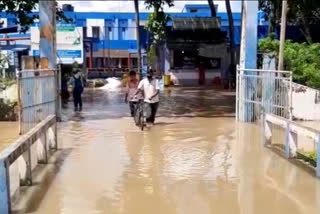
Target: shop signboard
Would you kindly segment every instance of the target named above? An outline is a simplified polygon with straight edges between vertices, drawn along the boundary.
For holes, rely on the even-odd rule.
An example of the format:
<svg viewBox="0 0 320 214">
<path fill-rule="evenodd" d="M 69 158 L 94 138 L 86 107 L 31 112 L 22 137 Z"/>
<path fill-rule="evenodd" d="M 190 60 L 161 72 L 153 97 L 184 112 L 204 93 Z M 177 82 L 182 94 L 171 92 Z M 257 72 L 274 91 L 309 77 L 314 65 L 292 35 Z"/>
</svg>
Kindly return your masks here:
<svg viewBox="0 0 320 214">
<path fill-rule="evenodd" d="M 57 62 L 65 64 L 69 64 L 73 63 L 74 59 L 80 64 L 83 63 L 83 40 L 82 29 L 81 27 L 77 27 L 71 24 L 57 24 L 56 30 L 57 50 Z M 31 27 L 31 53 L 35 56 L 39 56 L 39 47 L 40 37 L 39 26 L 35 26 Z"/>
</svg>

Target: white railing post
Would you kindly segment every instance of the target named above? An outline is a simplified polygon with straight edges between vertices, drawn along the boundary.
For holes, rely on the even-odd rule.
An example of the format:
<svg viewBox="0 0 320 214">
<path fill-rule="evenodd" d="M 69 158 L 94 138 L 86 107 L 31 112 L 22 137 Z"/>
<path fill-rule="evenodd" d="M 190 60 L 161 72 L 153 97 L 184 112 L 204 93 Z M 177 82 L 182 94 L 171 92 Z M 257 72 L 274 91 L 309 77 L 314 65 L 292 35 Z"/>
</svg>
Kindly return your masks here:
<svg viewBox="0 0 320 214">
<path fill-rule="evenodd" d="M 22 167 L 22 164 L 19 164 L 20 184 L 22 186 L 31 186 L 32 184 L 32 172 L 31 155 L 31 147 L 29 147 L 27 151 L 22 154 L 23 163 L 24 163 Z"/>
<path fill-rule="evenodd" d="M 316 140 L 316 144 L 317 152 L 316 150 L 317 154 L 317 159 L 316 172 L 316 176 L 319 177 L 320 177 L 320 135 L 318 135 Z"/>
<path fill-rule="evenodd" d="M 31 187 L 32 183 L 32 169 L 33 163 L 37 164 L 34 159 L 39 158 L 39 153 L 33 152 L 34 144 L 38 143 L 38 146 L 41 146 L 41 152 L 43 152 L 43 160 L 47 160 L 49 143 L 48 142 L 49 138 L 52 141 L 53 147 L 57 147 L 57 142 L 56 117 L 53 115 L 49 116 L 34 127 L 27 133 L 22 136 L 0 153 L 0 214 L 11 214 L 11 195 L 10 191 L 14 193 L 17 192 L 15 188 L 19 188 L 19 186 L 15 181 L 19 179 L 20 186 L 26 185 Z M 10 186 L 10 174 L 9 169 L 15 171 L 11 175 L 12 177 L 11 183 L 13 185 Z M 14 168 L 9 167 L 14 165 Z M 48 129 L 52 129 L 49 132 Z"/>
<path fill-rule="evenodd" d="M 10 190 L 10 186 L 9 167 L 5 162 L 4 160 L 0 160 L 0 213 L 3 214 L 10 214 L 11 212 L 11 205 Z"/>
<path fill-rule="evenodd" d="M 239 81 L 239 65 L 237 65 L 236 74 L 236 121 L 239 121 L 239 86 L 240 82 Z"/>
<path fill-rule="evenodd" d="M 267 121 L 265 112 L 263 115 L 263 121 L 262 119 L 263 127 L 263 143 L 265 146 L 269 146 L 267 145 L 271 144 L 272 134 L 272 130 L 271 125 L 272 125 L 271 123 Z"/>
<path fill-rule="evenodd" d="M 48 163 L 48 154 L 47 150 L 48 152 L 47 139 L 47 131 L 45 131 L 45 132 L 41 134 L 40 139 L 39 138 L 37 147 L 38 151 L 38 163 L 44 164 Z"/>
<path fill-rule="evenodd" d="M 58 148 L 58 127 L 57 123 L 55 123 L 54 128 L 54 148 L 53 149 L 57 150 Z"/>
<path fill-rule="evenodd" d="M 297 139 L 297 134 L 291 131 L 290 128 L 290 122 L 287 122 L 286 134 L 285 147 L 285 156 L 288 158 L 292 158 L 296 157 L 297 146 L 297 142 L 298 138 Z"/>
</svg>

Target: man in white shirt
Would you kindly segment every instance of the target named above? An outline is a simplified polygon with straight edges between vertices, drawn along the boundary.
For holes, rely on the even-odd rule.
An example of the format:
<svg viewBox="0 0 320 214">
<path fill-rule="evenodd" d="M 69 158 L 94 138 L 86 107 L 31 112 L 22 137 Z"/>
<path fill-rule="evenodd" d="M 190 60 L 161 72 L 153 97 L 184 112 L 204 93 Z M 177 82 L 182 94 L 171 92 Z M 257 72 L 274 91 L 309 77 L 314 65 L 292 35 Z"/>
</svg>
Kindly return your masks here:
<svg viewBox="0 0 320 214">
<path fill-rule="evenodd" d="M 158 80 L 153 78 L 153 71 L 151 70 L 150 69 L 147 73 L 147 78 L 141 80 L 138 86 L 138 90 L 136 94 L 137 94 L 141 91 L 143 92 L 144 96 L 144 101 L 146 105 L 149 105 L 151 112 L 150 116 L 147 119 L 146 117 L 146 122 L 154 124 L 157 111 L 159 104 L 159 95 L 160 89 L 159 85 Z"/>
</svg>

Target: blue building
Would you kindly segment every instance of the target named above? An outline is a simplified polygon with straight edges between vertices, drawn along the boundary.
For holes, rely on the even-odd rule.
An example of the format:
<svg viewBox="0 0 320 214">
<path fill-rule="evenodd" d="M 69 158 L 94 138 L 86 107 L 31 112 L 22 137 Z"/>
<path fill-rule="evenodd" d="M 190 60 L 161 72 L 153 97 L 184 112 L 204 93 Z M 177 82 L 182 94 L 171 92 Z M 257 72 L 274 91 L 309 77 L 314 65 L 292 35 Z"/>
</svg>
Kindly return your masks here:
<svg viewBox="0 0 320 214">
<path fill-rule="evenodd" d="M 70 64 L 75 60 L 82 64 L 83 63 L 90 68 L 111 68 L 132 69 L 137 67 L 136 25 L 135 24 L 135 13 L 132 12 L 128 13 L 80 12 L 75 12 L 72 6 L 64 4 L 63 9 L 67 17 L 72 19 L 72 24 L 60 23 L 57 24 L 57 61 L 64 64 Z M 0 35 L 1 47 L 2 50 L 23 50 L 25 55 L 27 49 L 30 56 L 37 56 L 39 52 L 39 30 L 36 22 L 26 34 L 13 33 L 6 36 L 14 39 L 9 41 L 4 39 L 4 35 Z M 189 5 L 187 4 L 182 12 L 169 14 L 173 19 L 178 18 L 203 17 L 210 17 L 210 10 L 208 5 Z M 144 28 L 149 13 L 140 13 L 140 31 L 141 43 L 143 50 L 143 55 L 146 56 L 146 50 L 150 42 L 150 36 Z M 235 42 L 238 47 L 240 45 L 241 23 L 241 13 L 233 13 L 235 28 Z M 217 15 L 221 21 L 221 30 L 228 34 L 228 17 L 226 12 L 219 12 L 219 7 Z M 264 37 L 267 32 L 267 23 L 264 19 L 262 13 L 257 16 L 259 23 L 259 37 Z M 4 21 L 4 27 L 11 27 L 15 25 L 15 17 L 2 12 L 0 21 Z M 19 40 L 13 40 L 21 37 L 30 39 L 29 41 Z M 146 64 L 145 56 L 143 61 Z"/>
</svg>

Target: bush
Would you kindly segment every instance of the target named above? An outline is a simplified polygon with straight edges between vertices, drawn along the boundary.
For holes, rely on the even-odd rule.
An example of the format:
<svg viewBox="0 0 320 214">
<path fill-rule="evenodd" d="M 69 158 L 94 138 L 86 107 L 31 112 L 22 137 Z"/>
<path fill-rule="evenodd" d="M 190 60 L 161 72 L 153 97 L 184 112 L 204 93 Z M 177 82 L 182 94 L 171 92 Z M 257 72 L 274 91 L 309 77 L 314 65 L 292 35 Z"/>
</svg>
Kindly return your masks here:
<svg viewBox="0 0 320 214">
<path fill-rule="evenodd" d="M 2 99 L 0 99 L 0 121 L 16 121 L 18 119 L 17 110 L 17 104 L 15 101 L 14 103 L 6 102 Z"/>
<path fill-rule="evenodd" d="M 319 89 L 320 87 L 320 44 L 318 43 L 311 44 L 303 43 L 295 43 L 288 39 L 285 44 L 284 57 L 284 69 L 288 70 L 293 72 L 293 80 L 298 83 L 314 88 Z M 279 41 L 275 39 L 275 38 L 272 34 L 270 37 L 263 39 L 259 41 L 259 50 L 265 53 L 269 53 L 276 58 L 276 61 L 278 61 Z"/>
</svg>

